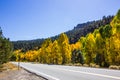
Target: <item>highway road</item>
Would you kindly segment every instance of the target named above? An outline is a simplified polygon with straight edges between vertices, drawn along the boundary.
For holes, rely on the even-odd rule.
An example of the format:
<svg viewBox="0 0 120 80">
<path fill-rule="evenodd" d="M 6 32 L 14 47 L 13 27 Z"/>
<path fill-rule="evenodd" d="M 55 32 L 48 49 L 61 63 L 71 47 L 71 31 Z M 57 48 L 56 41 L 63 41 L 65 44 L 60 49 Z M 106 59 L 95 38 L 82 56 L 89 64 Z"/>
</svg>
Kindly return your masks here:
<svg viewBox="0 0 120 80">
<path fill-rule="evenodd" d="M 93 68 L 83 67 L 70 66 L 56 65 L 40 64 L 29 63 L 25 63 L 21 62 L 20 65 L 22 67 L 36 74 L 44 77 L 49 80 L 120 80 L 120 70 L 116 70 L 102 69 Z M 17 62 L 12 62 L 12 63 L 17 65 Z"/>
</svg>

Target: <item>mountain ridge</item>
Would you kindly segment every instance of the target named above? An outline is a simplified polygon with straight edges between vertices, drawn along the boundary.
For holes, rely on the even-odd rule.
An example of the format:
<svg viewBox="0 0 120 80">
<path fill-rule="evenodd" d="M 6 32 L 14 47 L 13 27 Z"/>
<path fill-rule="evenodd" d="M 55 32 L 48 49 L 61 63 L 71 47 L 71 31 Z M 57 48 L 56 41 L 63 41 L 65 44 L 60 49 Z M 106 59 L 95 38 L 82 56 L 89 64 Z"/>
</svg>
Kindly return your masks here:
<svg viewBox="0 0 120 80">
<path fill-rule="evenodd" d="M 89 21 L 85 23 L 81 23 L 76 25 L 72 30 L 69 30 L 63 33 L 67 34 L 67 35 L 69 39 L 70 44 L 77 42 L 80 38 L 80 37 L 85 36 L 89 33 L 95 31 L 93 30 L 100 28 L 98 27 L 103 26 L 110 23 L 114 16 L 106 16 L 108 17 L 103 16 L 103 18 L 99 20 Z M 19 49 L 23 49 L 23 51 L 26 51 L 35 49 L 39 49 L 41 46 L 41 45 L 45 39 L 48 39 L 46 38 L 42 38 L 40 39 L 26 40 L 10 41 L 13 43 L 14 49 L 15 50 Z M 52 37 L 48 37 L 51 38 L 52 41 L 56 40 L 59 36 L 61 34 L 59 34 Z"/>
</svg>

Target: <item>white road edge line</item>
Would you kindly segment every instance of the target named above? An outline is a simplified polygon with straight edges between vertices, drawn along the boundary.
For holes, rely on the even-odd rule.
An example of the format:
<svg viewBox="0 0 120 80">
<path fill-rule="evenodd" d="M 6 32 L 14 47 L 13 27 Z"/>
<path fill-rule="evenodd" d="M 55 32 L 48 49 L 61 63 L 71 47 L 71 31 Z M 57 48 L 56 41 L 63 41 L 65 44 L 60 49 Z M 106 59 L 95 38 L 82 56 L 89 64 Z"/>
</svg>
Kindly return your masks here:
<svg viewBox="0 0 120 80">
<path fill-rule="evenodd" d="M 100 74 L 92 73 L 80 71 L 71 70 L 65 69 L 61 69 L 57 68 L 57 69 L 66 71 L 77 72 L 79 73 L 92 75 L 104 77 L 116 79 L 119 79 L 120 80 L 120 77 L 112 76 Z"/>
<path fill-rule="evenodd" d="M 120 77 L 112 76 L 100 74 L 93 73 L 80 71 L 71 70 L 65 69 L 55 68 L 57 69 L 66 71 L 77 72 L 79 73 L 93 75 L 103 77 L 111 78 L 120 80 Z M 54 77 L 41 72 L 28 68 L 21 66 L 22 67 L 34 73 L 36 72 L 37 74 L 46 78 L 49 78 L 53 80 L 61 80 L 59 79 Z"/>
<path fill-rule="evenodd" d="M 48 79 L 48 80 L 52 80 L 50 79 L 55 80 L 61 80 L 59 79 L 49 75 L 35 70 L 21 66 L 22 67 L 31 72 L 36 73 L 36 74 L 44 77 Z"/>
<path fill-rule="evenodd" d="M 21 67 L 31 72 L 41 76 L 47 78 L 45 79 L 52 80 L 50 79 L 55 80 L 61 80 L 59 79 L 54 77 L 46 74 L 32 69 L 25 67 L 22 65 L 20 65 Z M 10 62 L 13 64 L 17 65 L 17 66 L 19 65 L 15 62 Z"/>
</svg>

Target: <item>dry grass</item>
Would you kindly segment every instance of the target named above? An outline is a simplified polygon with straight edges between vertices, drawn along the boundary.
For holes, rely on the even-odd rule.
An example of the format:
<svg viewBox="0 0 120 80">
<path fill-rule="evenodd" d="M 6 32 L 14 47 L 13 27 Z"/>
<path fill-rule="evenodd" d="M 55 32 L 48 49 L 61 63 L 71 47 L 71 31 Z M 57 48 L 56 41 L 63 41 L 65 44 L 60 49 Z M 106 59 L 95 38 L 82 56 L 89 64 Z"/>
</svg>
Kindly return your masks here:
<svg viewBox="0 0 120 80">
<path fill-rule="evenodd" d="M 12 73 L 10 72 L 14 73 L 17 69 L 17 66 L 16 66 L 11 63 L 3 63 L 5 64 L 1 65 L 0 70 L 0 80 L 5 80 L 2 78 L 9 76 L 7 75 Z"/>
<path fill-rule="evenodd" d="M 84 67 L 89 67 L 89 65 L 87 64 L 83 64 Z"/>
<path fill-rule="evenodd" d="M 100 68 L 100 66 L 93 63 L 90 63 L 90 67 L 96 68 Z"/>
<path fill-rule="evenodd" d="M 78 63 L 73 63 L 75 64 L 71 63 L 68 63 L 70 64 L 64 64 L 67 66 L 82 66 L 82 64 Z"/>
<path fill-rule="evenodd" d="M 4 71 L 13 70 L 17 70 L 17 66 L 16 66 L 11 63 L 4 63 L 0 69 L 0 71 Z"/>
<path fill-rule="evenodd" d="M 73 64 L 71 63 L 67 64 L 64 65 L 68 66 L 73 66 Z"/>
<path fill-rule="evenodd" d="M 115 69 L 120 70 L 120 66 L 112 65 L 108 67 L 110 68 L 108 69 Z"/>
<path fill-rule="evenodd" d="M 97 64 L 91 63 L 90 62 L 90 67 L 95 67 L 96 65 Z"/>
<path fill-rule="evenodd" d="M 87 67 L 100 68 L 100 66 L 93 63 L 90 63 L 90 65 L 86 64 L 83 64 L 83 65 L 79 63 L 73 63 L 75 64 L 72 63 L 68 63 L 70 64 L 66 64 L 64 65 L 71 66 L 80 66 Z M 119 67 L 120 67 L 120 66 L 119 65 Z"/>
<path fill-rule="evenodd" d="M 95 68 L 100 68 L 100 66 L 99 65 L 95 65 Z"/>
<path fill-rule="evenodd" d="M 0 72 L 0 80 L 47 80 L 43 78 L 35 75 L 36 74 L 30 73 L 27 71 L 21 68 L 19 70 L 17 69 L 19 68 L 11 63 L 7 63 L 3 64 L 3 67 L 1 68 L 2 72 Z"/>
<path fill-rule="evenodd" d="M 74 66 L 81 66 L 83 65 L 79 63 L 75 63 Z"/>
</svg>

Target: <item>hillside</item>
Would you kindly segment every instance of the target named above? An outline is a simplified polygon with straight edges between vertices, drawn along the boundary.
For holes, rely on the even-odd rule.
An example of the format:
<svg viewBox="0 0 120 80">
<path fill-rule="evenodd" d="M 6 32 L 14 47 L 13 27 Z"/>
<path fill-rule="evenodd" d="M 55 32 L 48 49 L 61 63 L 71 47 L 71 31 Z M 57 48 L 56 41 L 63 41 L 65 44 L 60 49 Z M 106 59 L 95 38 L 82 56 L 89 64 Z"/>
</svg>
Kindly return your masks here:
<svg viewBox="0 0 120 80">
<path fill-rule="evenodd" d="M 99 27 L 92 32 L 92 28 L 93 27 L 88 27 L 86 26 L 82 27 L 80 26 L 81 29 L 85 29 L 88 33 L 87 34 L 85 37 L 83 32 L 83 34 L 76 43 L 72 44 L 69 43 L 69 39 L 67 35 L 65 33 L 61 33 L 58 37 L 58 38 L 53 41 L 52 40 L 51 38 L 45 39 L 40 48 L 36 48 L 33 50 L 29 50 L 25 52 L 19 49 L 20 50 L 15 50 L 13 53 L 13 57 L 12 55 L 11 60 L 18 61 L 26 61 L 43 63 L 50 64 L 64 64 L 77 63 L 81 65 L 85 65 L 93 67 L 99 66 L 104 67 L 108 67 L 114 65 L 119 69 L 120 61 L 120 10 L 119 10 L 112 20 L 111 20 L 109 24 L 104 25 L 104 24 Z M 90 34 L 89 31 L 90 31 L 91 31 Z M 78 28 L 77 26 L 76 28 Z M 89 24 L 90 26 L 90 23 Z M 93 28 L 94 30 L 94 27 Z"/>
<path fill-rule="evenodd" d="M 65 35 L 66 33 L 69 39 L 70 44 L 77 42 L 80 38 L 82 36 L 86 36 L 88 33 L 93 32 L 93 31 L 101 26 L 103 26 L 110 23 L 113 18 L 113 16 L 106 16 L 108 17 L 103 16 L 102 20 L 90 21 L 85 23 L 77 24 L 77 26 L 73 27 L 75 28 L 66 32 L 65 31 Z M 21 49 L 24 51 L 33 50 L 34 49 L 38 49 L 42 46 L 41 45 L 45 39 L 37 39 L 33 40 L 29 40 L 17 41 L 12 41 L 14 48 L 14 50 Z M 59 35 L 58 35 L 51 37 L 52 42 L 53 41 L 57 39 Z"/>
<path fill-rule="evenodd" d="M 103 16 L 102 20 L 92 21 L 80 24 L 79 24 L 75 27 L 73 27 L 75 28 L 69 31 L 65 32 L 69 38 L 70 43 L 74 43 L 78 41 L 79 40 L 81 36 L 85 36 L 89 33 L 94 31 L 94 30 L 99 28 L 100 26 L 104 26 L 110 23 L 113 18 L 113 16 L 109 16 L 107 17 Z"/>
</svg>

